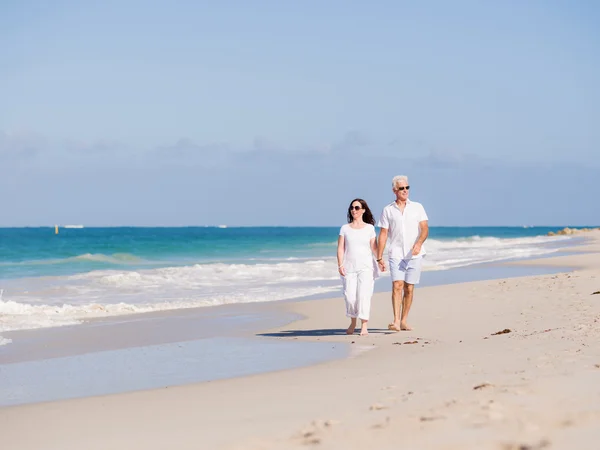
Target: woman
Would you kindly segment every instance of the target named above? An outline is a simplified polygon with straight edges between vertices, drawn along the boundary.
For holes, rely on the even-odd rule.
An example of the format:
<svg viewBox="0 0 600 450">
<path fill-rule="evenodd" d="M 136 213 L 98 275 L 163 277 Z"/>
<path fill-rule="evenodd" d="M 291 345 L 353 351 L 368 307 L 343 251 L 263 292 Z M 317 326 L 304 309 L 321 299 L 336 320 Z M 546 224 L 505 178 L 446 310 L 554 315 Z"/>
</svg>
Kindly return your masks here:
<svg viewBox="0 0 600 450">
<path fill-rule="evenodd" d="M 350 204 L 347 215 L 348 223 L 341 227 L 338 240 L 337 256 L 339 273 L 342 277 L 347 316 L 352 319 L 346 333 L 353 334 L 357 323 L 357 318 L 361 318 L 361 336 L 368 335 L 368 324 L 371 300 L 374 288 L 374 281 L 377 271 L 375 261 L 377 253 L 375 222 L 372 214 L 366 202 L 361 199 L 355 199 Z"/>
</svg>

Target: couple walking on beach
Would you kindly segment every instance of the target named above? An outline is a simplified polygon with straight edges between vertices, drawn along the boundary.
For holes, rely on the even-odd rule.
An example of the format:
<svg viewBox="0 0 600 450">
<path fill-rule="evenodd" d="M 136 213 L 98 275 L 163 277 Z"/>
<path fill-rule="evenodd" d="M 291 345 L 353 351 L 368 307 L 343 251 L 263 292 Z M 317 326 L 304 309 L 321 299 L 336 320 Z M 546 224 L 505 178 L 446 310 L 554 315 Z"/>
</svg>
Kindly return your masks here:
<svg viewBox="0 0 600 450">
<path fill-rule="evenodd" d="M 374 290 L 374 281 L 379 275 L 379 271 L 385 272 L 387 268 L 382 256 L 388 240 L 388 263 L 393 286 L 392 292 L 393 322 L 388 325 L 388 329 L 395 331 L 412 330 L 406 321 L 412 304 L 414 287 L 419 282 L 425 249 L 423 245 L 428 236 L 428 218 L 424 208 L 420 203 L 409 200 L 409 186 L 407 177 L 402 175 L 392 178 L 392 189 L 397 199 L 384 208 L 379 220 L 380 233 L 378 239 L 375 230 L 375 221 L 366 201 L 362 199 L 354 199 L 350 204 L 347 215 L 348 223 L 341 227 L 338 240 L 337 255 L 339 273 L 342 277 L 347 316 L 352 319 L 346 334 L 353 334 L 357 324 L 357 318 L 361 320 L 361 335 L 367 335 L 372 295 Z"/>
</svg>

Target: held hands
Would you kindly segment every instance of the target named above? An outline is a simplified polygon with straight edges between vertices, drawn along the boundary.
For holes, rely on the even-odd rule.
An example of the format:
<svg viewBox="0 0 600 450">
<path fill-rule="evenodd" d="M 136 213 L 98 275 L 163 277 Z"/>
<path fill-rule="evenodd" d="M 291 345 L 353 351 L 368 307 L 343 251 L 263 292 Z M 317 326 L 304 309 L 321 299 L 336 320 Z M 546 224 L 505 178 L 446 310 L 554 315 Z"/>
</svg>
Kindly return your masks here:
<svg viewBox="0 0 600 450">
<path fill-rule="evenodd" d="M 381 260 L 377 261 L 378 266 L 381 271 L 384 272 L 386 271 L 386 265 L 382 258 Z"/>
</svg>

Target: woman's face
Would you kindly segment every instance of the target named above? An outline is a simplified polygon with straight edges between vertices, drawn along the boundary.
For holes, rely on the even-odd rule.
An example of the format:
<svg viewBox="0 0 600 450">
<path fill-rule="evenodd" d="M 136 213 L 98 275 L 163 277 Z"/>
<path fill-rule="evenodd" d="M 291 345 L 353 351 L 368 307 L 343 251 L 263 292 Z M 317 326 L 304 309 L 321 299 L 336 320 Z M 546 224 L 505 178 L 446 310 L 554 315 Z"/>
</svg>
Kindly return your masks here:
<svg viewBox="0 0 600 450">
<path fill-rule="evenodd" d="M 362 204 L 358 201 L 353 201 L 351 207 L 351 212 L 353 219 L 357 219 L 361 218 L 364 212 L 364 210 Z"/>
</svg>

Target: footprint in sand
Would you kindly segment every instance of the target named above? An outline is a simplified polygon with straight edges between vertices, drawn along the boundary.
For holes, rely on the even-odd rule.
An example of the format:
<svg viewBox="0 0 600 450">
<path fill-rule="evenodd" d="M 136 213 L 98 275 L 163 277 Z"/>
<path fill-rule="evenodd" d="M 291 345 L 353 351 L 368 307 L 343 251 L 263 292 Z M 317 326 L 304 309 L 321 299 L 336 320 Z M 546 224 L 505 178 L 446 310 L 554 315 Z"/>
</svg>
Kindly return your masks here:
<svg viewBox="0 0 600 450">
<path fill-rule="evenodd" d="M 303 445 L 317 445 L 321 443 L 323 439 L 322 435 L 323 431 L 331 428 L 336 425 L 342 422 L 335 420 L 330 419 L 328 420 L 316 420 L 312 422 L 310 426 L 301 431 L 297 437 L 300 438 Z"/>
<path fill-rule="evenodd" d="M 382 429 L 388 427 L 391 421 L 390 417 L 388 415 L 383 422 L 377 423 L 372 426 L 373 429 Z"/>
<path fill-rule="evenodd" d="M 445 416 L 438 415 L 436 416 L 421 416 L 419 419 L 420 422 L 430 422 L 440 420 L 442 420 L 446 418 Z"/>
<path fill-rule="evenodd" d="M 534 444 L 513 443 L 505 444 L 501 447 L 504 450 L 541 450 L 550 447 L 550 441 L 544 439 L 539 442 Z"/>
<path fill-rule="evenodd" d="M 372 411 L 387 409 L 387 406 L 380 404 L 372 404 L 369 409 Z"/>
<path fill-rule="evenodd" d="M 315 432 L 307 432 L 303 434 L 303 444 L 306 445 L 315 445 L 320 444 L 321 440 L 322 439 L 318 436 L 317 436 Z"/>
</svg>

